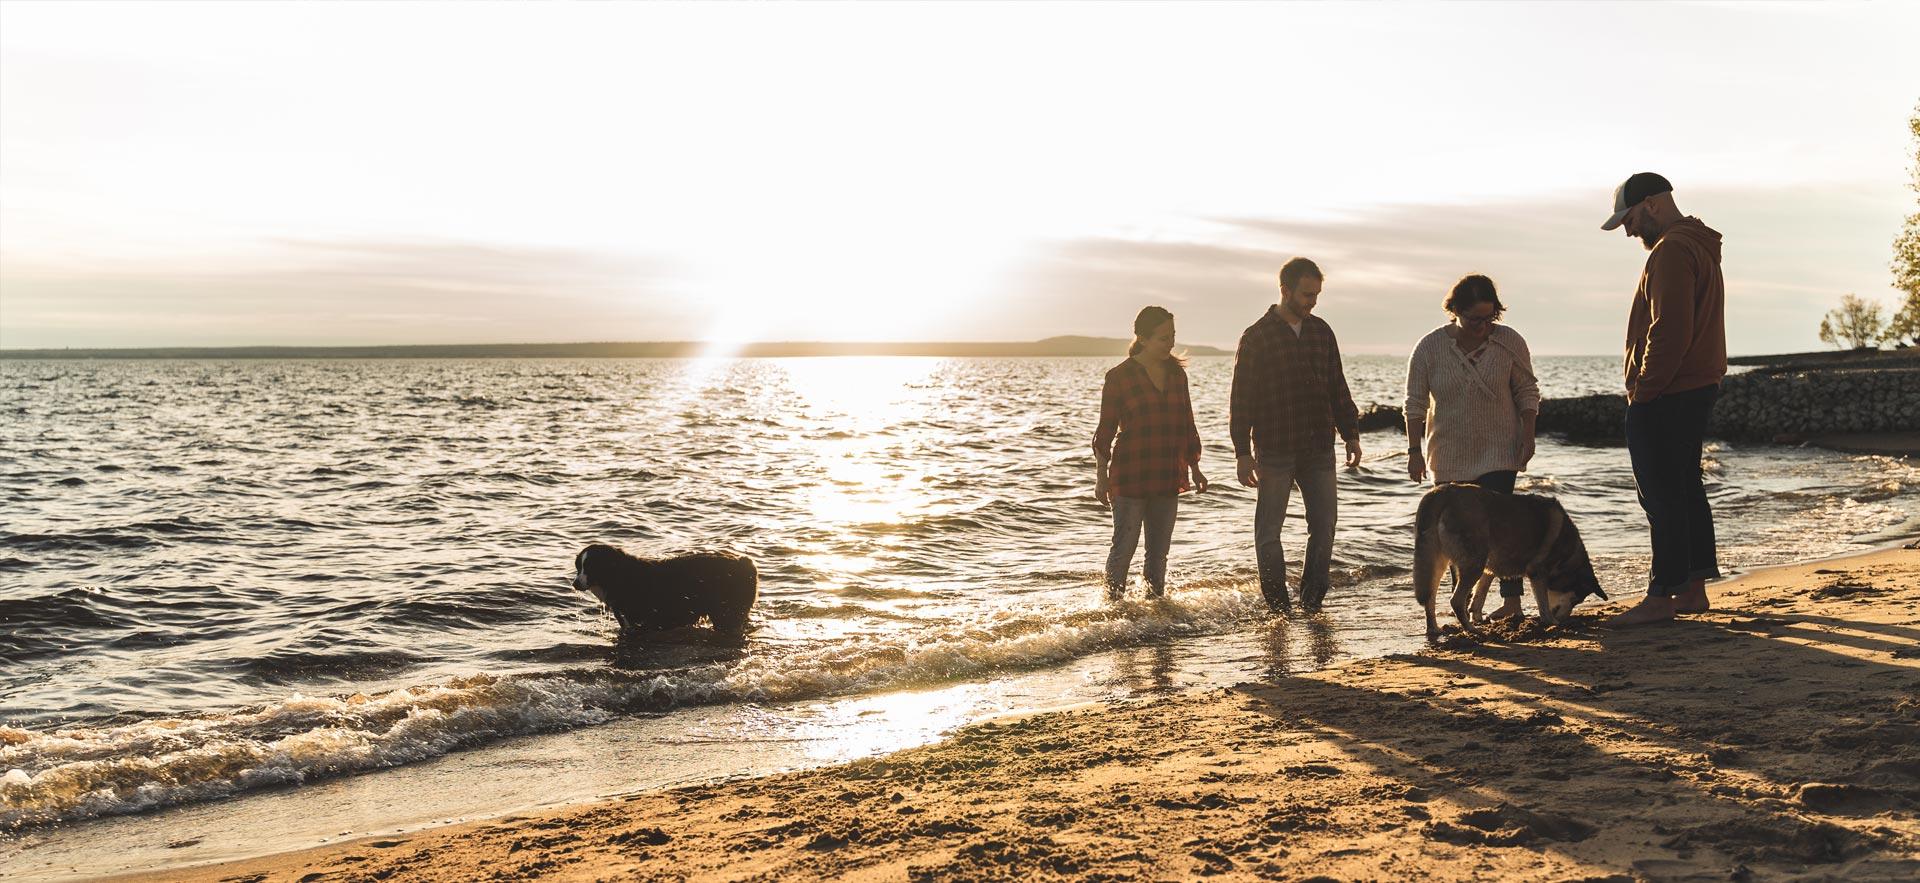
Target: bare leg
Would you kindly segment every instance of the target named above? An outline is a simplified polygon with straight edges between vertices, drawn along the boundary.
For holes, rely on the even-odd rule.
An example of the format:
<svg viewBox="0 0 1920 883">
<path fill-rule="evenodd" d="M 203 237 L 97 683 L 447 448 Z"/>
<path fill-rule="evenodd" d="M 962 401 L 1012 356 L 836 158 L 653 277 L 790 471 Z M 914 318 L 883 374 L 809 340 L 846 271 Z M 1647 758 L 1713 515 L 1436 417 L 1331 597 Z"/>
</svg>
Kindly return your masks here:
<svg viewBox="0 0 1920 883">
<path fill-rule="evenodd" d="M 1676 614 L 1694 614 L 1708 612 L 1712 607 L 1704 587 L 1705 579 L 1691 581 L 1674 599 Z"/>
<path fill-rule="evenodd" d="M 1662 595 L 1650 593 L 1634 607 L 1610 619 L 1608 624 L 1620 626 L 1629 626 L 1671 621 L 1675 616 L 1675 599 Z"/>
<path fill-rule="evenodd" d="M 1517 596 L 1502 596 L 1502 606 L 1491 614 L 1487 619 L 1494 621 L 1517 619 L 1522 615 L 1521 597 Z"/>
</svg>

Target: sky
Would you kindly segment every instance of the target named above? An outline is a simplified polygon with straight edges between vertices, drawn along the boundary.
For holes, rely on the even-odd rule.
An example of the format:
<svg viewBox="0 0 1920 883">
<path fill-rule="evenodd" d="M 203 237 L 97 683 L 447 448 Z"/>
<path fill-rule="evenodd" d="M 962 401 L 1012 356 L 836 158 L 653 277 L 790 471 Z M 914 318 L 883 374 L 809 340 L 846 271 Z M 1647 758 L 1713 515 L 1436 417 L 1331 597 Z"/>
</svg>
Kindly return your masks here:
<svg viewBox="0 0 1920 883">
<path fill-rule="evenodd" d="M 1907 120 L 1920 102 L 1920 4 L 1221 4 L 522 4 L 44 3 L 0 2 L 0 347 L 212 346 L 681 340 L 1028 340 L 1065 333 L 1124 337 L 1142 305 L 1172 309 L 1182 341 L 1229 347 L 1277 296 L 1273 274 L 1293 254 L 1313 257 L 1327 274 L 1320 308 L 1348 352 L 1402 354 L 1445 317 L 1438 304 L 1458 276 L 1479 271 L 1495 279 L 1513 324 L 1540 354 L 1616 354 L 1644 249 L 1599 227 L 1624 176 L 1654 170 L 1673 180 L 1677 204 L 1725 235 L 1729 348 L 1738 354 L 1819 349 L 1818 319 L 1847 292 L 1893 304 L 1889 244 L 1916 204 Z"/>
</svg>

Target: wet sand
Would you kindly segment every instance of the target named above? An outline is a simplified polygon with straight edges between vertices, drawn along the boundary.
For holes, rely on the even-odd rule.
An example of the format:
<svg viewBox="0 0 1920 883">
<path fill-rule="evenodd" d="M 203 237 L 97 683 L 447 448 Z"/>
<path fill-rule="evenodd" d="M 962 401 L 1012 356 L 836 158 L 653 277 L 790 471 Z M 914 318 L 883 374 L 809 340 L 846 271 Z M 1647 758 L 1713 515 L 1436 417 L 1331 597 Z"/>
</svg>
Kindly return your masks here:
<svg viewBox="0 0 1920 883">
<path fill-rule="evenodd" d="M 1454 636 L 1433 650 L 1227 689 L 1186 693 L 968 726 L 941 743 L 851 765 L 636 794 L 621 799 L 167 873 L 139 879 L 253 881 L 587 879 L 1221 879 L 1908 880 L 1920 878 L 1920 551 L 1904 549 L 1762 571 L 1713 587 L 1718 611 L 1667 625 L 1609 630 L 1596 606 L 1556 635 L 1523 626 L 1478 642 Z M 1420 616 L 1408 599 L 1409 628 Z"/>
</svg>

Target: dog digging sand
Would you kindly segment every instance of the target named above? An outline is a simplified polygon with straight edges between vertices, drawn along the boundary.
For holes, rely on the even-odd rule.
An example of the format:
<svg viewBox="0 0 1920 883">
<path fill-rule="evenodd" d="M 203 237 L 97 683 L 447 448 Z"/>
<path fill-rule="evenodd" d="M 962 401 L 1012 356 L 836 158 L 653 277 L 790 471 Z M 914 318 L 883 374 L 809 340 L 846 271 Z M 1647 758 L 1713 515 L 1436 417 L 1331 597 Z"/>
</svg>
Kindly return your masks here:
<svg viewBox="0 0 1920 883">
<path fill-rule="evenodd" d="M 1222 690 L 1186 693 L 965 727 L 940 744 L 839 767 L 686 787 L 417 833 L 160 875 L 162 879 L 464 880 L 499 874 L 517 878 L 990 880 L 1015 879 L 1263 879 L 1763 879 L 1801 874 L 1828 879 L 1911 880 L 1920 870 L 1920 551 L 1893 551 L 1758 572 L 1714 587 L 1728 609 L 1653 628 L 1544 633 L 1531 643 L 1430 650 Z"/>
<path fill-rule="evenodd" d="M 1557 499 L 1525 494 L 1498 494 L 1468 484 L 1445 484 L 1425 493 L 1418 508 L 1413 576 L 1416 599 L 1425 611 L 1428 640 L 1437 640 L 1440 633 L 1433 606 L 1442 574 L 1452 571 L 1455 586 L 1450 605 L 1462 629 L 1471 635 L 1477 631 L 1469 616 L 1468 597 L 1479 586 L 1472 610 L 1477 614 L 1484 592 L 1483 573 L 1501 577 L 1525 576 L 1532 587 L 1541 621 L 1549 625 L 1566 621 L 1574 607 L 1591 594 L 1605 599 L 1577 526 Z"/>
</svg>

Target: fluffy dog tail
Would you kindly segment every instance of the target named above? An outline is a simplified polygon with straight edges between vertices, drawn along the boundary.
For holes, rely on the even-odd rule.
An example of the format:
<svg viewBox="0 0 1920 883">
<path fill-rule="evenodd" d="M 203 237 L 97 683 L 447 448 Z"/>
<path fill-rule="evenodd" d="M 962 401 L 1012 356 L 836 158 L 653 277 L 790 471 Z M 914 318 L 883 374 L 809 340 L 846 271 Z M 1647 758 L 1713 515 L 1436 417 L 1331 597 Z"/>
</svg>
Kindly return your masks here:
<svg viewBox="0 0 1920 883">
<path fill-rule="evenodd" d="M 1414 571 L 1413 575 L 1416 600 L 1424 609 L 1431 610 L 1434 596 L 1447 563 L 1441 550 L 1438 532 L 1441 504 L 1439 488 L 1424 495 L 1416 512 L 1416 528 Z"/>
</svg>

